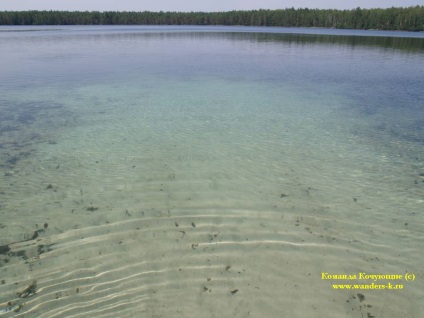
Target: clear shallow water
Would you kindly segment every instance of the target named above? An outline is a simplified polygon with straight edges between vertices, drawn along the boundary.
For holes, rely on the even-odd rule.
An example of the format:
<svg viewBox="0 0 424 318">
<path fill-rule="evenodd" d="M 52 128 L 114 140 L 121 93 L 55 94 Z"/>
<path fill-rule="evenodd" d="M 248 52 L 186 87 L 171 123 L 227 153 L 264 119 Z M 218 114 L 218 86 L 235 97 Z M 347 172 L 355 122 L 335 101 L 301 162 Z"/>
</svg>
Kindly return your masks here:
<svg viewBox="0 0 424 318">
<path fill-rule="evenodd" d="M 149 27 L 87 27 L 29 28 L 7 28 L 0 31 L 0 133 L 0 247 L 0 311 L 24 304 L 18 313 L 4 312 L 4 316 L 41 317 L 132 317 L 140 314 L 155 317 L 277 317 L 288 314 L 294 317 L 362 317 L 368 314 L 378 317 L 420 317 L 424 287 L 422 282 L 424 179 L 424 108 L 424 39 L 418 34 L 352 31 L 313 30 L 306 34 L 304 29 Z M 404 290 L 333 290 L 332 284 L 351 282 L 322 280 L 322 272 L 341 274 L 395 274 L 416 273 L 414 282 L 403 282 Z M 16 295 L 37 280 L 34 296 L 20 297 Z M 354 285 L 373 282 L 354 280 Z"/>
</svg>

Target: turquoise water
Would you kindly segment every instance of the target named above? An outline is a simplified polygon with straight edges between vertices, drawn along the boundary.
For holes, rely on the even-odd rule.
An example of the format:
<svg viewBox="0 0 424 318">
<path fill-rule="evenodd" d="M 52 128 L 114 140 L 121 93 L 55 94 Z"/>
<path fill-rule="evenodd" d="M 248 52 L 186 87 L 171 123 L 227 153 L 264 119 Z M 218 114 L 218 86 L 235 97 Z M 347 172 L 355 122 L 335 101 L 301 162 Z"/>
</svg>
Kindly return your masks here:
<svg viewBox="0 0 424 318">
<path fill-rule="evenodd" d="M 407 33 L 270 28 L 184 27 L 71 27 L 0 27 L 0 314 L 21 317 L 249 317 L 367 317 L 420 317 L 423 311 L 422 292 L 424 177 L 424 36 L 420 33 Z M 332 284 L 371 284 L 373 280 L 323 280 L 322 274 L 360 274 L 415 274 L 415 281 L 377 281 L 404 285 L 402 290 L 335 290 Z"/>
</svg>

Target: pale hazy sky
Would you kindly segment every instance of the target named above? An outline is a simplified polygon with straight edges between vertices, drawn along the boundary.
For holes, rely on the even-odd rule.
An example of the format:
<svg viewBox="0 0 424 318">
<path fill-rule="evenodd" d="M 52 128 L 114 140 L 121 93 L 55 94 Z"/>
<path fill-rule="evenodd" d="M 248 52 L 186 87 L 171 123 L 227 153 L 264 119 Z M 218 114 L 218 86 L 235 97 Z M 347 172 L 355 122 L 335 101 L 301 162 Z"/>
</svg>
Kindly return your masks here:
<svg viewBox="0 0 424 318">
<path fill-rule="evenodd" d="M 325 9 L 329 8 L 340 9 L 352 9 L 357 7 L 368 8 L 405 7 L 420 5 L 424 5 L 424 0 L 0 0 L 0 11 L 25 10 L 61 10 L 84 11 L 192 11 L 219 11 L 265 9 L 281 9 L 293 7 L 298 8 L 314 8 Z"/>
</svg>

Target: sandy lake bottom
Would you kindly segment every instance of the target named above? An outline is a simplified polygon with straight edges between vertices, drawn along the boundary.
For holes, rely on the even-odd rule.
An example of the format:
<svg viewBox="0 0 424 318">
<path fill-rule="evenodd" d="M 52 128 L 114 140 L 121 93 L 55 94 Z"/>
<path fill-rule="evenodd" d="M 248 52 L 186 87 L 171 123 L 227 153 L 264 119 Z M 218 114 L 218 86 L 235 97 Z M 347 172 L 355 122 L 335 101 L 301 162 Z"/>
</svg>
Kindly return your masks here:
<svg viewBox="0 0 424 318">
<path fill-rule="evenodd" d="M 416 106 L 424 99 L 418 83 L 402 95 L 392 92 L 399 107 L 379 107 L 368 103 L 389 102 L 393 83 L 376 85 L 375 94 L 357 81 L 366 75 L 352 70 L 367 70 L 368 63 L 359 57 L 393 54 L 395 67 L 413 67 L 423 56 L 403 57 L 402 52 L 381 52 L 376 48 L 350 48 L 328 45 L 269 42 L 198 35 L 143 37 L 96 35 L 56 39 L 59 48 L 50 49 L 52 34 L 33 43 L 35 54 L 22 53 L 13 59 L 27 61 L 31 72 L 40 82 L 30 84 L 20 81 L 20 68 L 4 72 L 8 90 L 0 99 L 0 315 L 7 317 L 382 317 L 420 317 L 424 311 L 424 288 L 422 266 L 424 259 L 424 151 L 423 110 Z M 342 59 L 352 72 L 351 82 L 337 81 L 335 66 Z M 321 63 L 309 70 L 317 53 L 340 53 L 333 60 L 323 59 L 331 72 L 323 72 Z M 90 65 L 80 82 L 74 78 L 77 64 Z M 279 56 L 289 59 L 273 73 L 272 66 Z M 172 54 L 191 57 L 175 67 Z M 208 57 L 206 49 L 192 48 L 198 40 L 217 58 Z M 40 71 L 48 59 L 53 78 Z M 401 275 L 400 279 L 377 278 L 369 275 Z M 85 52 L 96 45 L 104 54 Z M 117 58 L 123 51 L 130 52 L 126 61 Z M 290 66 L 304 58 L 304 66 Z M 388 62 L 381 67 L 392 71 Z M 180 43 L 175 53 L 169 49 Z M 352 60 L 343 60 L 352 53 Z"/>
</svg>

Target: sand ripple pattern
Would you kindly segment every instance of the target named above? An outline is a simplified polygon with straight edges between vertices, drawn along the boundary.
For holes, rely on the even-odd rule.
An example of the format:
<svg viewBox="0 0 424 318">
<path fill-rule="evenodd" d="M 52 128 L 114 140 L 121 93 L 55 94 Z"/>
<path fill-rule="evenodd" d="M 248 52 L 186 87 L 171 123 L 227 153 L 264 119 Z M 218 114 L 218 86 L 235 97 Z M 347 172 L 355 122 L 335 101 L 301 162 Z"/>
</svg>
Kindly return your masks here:
<svg viewBox="0 0 424 318">
<path fill-rule="evenodd" d="M 14 317 L 133 317 L 139 315 L 155 317 L 218 315 L 244 317 L 265 311 L 275 316 L 286 306 L 292 306 L 299 317 L 303 309 L 295 303 L 299 296 L 317 305 L 316 294 L 321 292 L 316 282 L 320 280 L 320 269 L 324 267 L 330 271 L 332 267 L 340 266 L 342 255 L 350 259 L 345 264 L 346 268 L 358 266 L 364 259 L 378 266 L 379 262 L 374 250 L 379 249 L 378 255 L 391 255 L 391 249 L 383 240 L 390 233 L 382 228 L 374 243 L 360 237 L 373 229 L 361 225 L 319 217 L 297 217 L 291 214 L 274 211 L 264 211 L 232 210 L 223 212 L 218 210 L 175 210 L 163 211 L 151 209 L 127 212 L 125 220 L 102 225 L 67 230 L 62 233 L 57 229 L 48 227 L 38 231 L 38 237 L 9 245 L 11 261 L 1 268 L 10 275 L 1 288 L 1 301 L 21 304 L 19 312 L 4 313 Z M 14 299 L 16 294 L 32 281 L 23 279 L 15 284 L 24 268 L 28 268 L 32 278 L 37 281 L 36 291 L 31 297 Z M 358 232 L 355 239 L 347 230 L 355 226 Z M 330 292 L 329 286 L 322 284 L 325 295 Z M 413 241 L 413 237 L 403 233 L 405 239 Z M 275 302 L 275 298 L 281 299 L 281 303 Z M 325 227 L 326 222 L 332 229 Z"/>
</svg>

